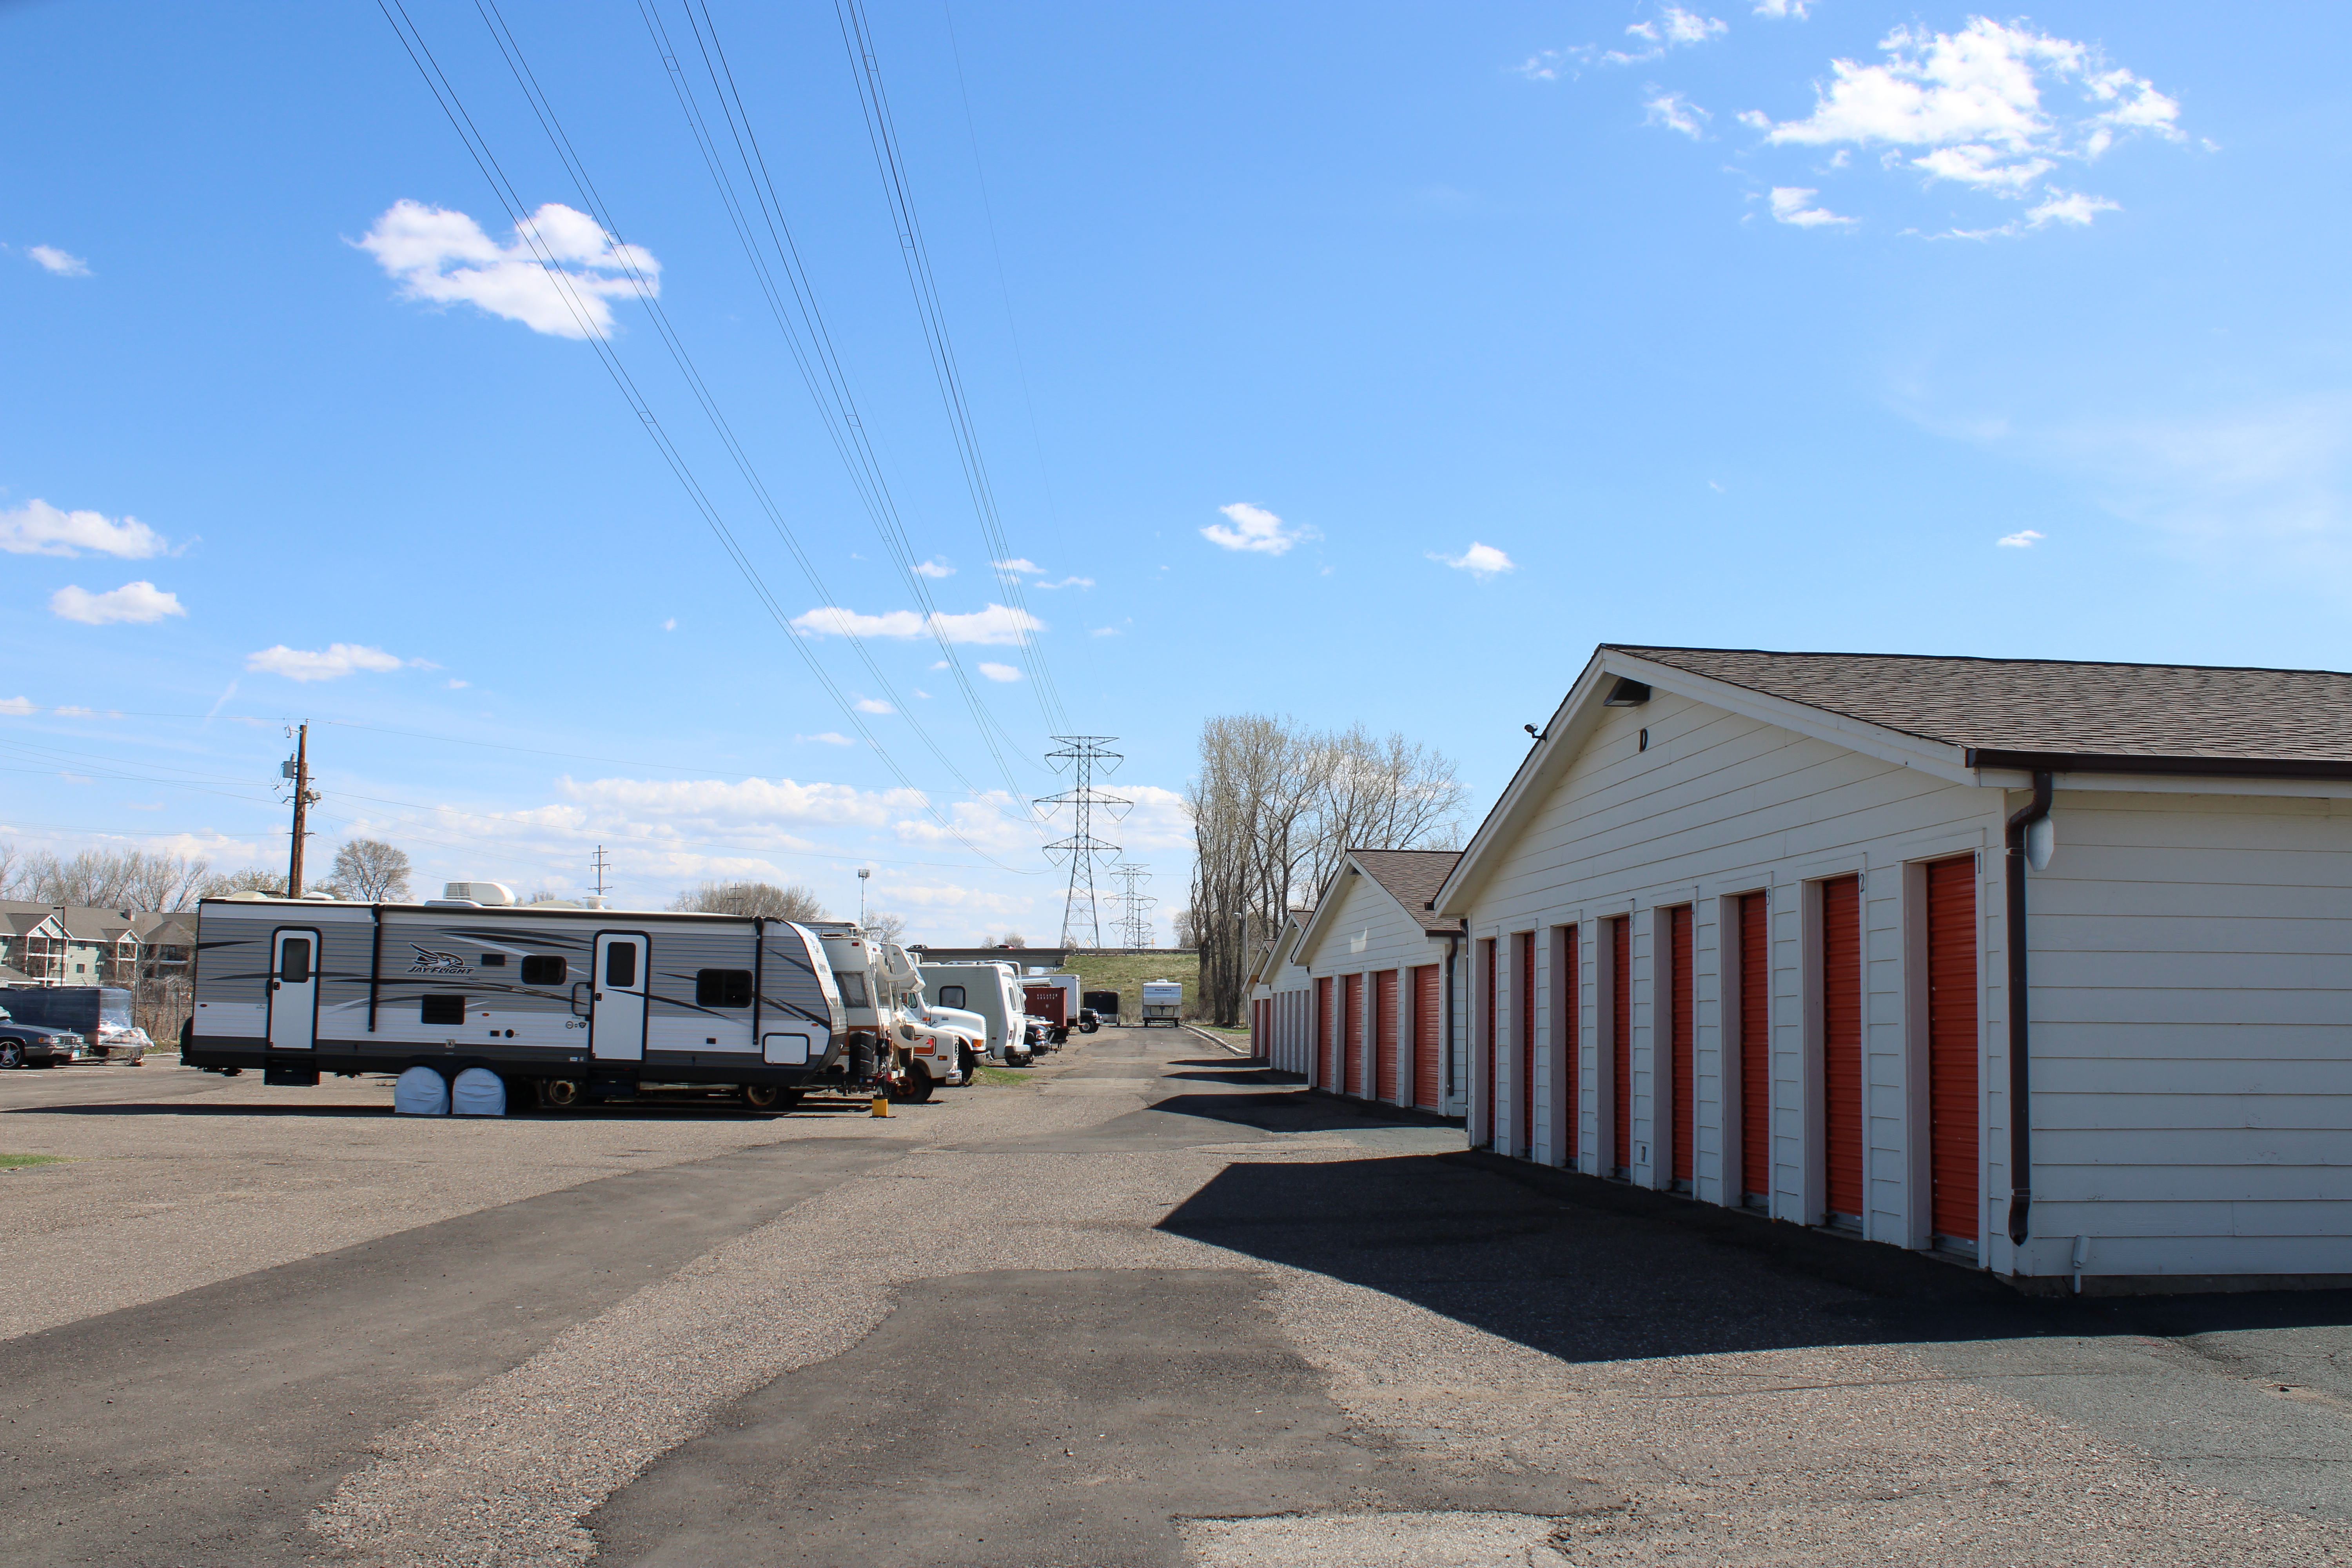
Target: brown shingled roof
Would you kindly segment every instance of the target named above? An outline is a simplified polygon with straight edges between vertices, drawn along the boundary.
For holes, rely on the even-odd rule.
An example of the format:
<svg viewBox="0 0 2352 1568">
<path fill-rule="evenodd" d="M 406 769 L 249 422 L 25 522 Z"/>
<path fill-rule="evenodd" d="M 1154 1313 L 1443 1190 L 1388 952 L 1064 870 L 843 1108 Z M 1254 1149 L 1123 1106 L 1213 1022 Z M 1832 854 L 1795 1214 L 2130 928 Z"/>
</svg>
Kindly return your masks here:
<svg viewBox="0 0 2352 1568">
<path fill-rule="evenodd" d="M 1924 739 L 1966 748 L 1972 766 L 2155 770 L 2168 763 L 2190 773 L 2342 774 L 2352 768 L 2352 675 L 2333 671 L 1927 656 L 1784 652 L 1602 645 L 1604 648 Z"/>
<path fill-rule="evenodd" d="M 1354 859 L 1430 931 L 1454 929 L 1458 922 L 1433 915 L 1427 906 L 1462 856 L 1460 850 L 1407 850 L 1359 848 L 1349 851 Z"/>
</svg>

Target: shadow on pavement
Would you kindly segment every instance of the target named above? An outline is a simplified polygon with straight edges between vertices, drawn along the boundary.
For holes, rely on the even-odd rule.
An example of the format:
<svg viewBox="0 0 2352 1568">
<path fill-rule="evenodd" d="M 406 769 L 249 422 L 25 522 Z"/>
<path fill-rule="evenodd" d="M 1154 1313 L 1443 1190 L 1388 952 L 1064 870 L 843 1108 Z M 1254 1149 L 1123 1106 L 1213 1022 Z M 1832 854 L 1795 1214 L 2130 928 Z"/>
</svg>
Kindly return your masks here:
<svg viewBox="0 0 2352 1568">
<path fill-rule="evenodd" d="M 1327 1131 L 1357 1132 L 1378 1128 L 1434 1127 L 1453 1125 L 1433 1115 L 1324 1095 L 1303 1094 L 1285 1088 L 1254 1091 L 1244 1089 L 1226 1093 L 1181 1093 L 1153 1101 L 1149 1110 L 1154 1113 L 1182 1115 L 1282 1133 Z"/>
</svg>

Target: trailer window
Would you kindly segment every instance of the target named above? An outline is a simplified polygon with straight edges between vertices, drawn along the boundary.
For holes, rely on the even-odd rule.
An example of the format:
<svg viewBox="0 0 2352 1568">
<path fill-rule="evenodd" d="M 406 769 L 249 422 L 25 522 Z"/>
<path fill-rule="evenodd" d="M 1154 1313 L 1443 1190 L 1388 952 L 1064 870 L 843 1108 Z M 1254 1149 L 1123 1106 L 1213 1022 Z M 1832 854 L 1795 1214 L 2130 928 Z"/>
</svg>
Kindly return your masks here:
<svg viewBox="0 0 2352 1568">
<path fill-rule="evenodd" d="M 697 972 L 697 988 L 696 1005 L 705 1007 L 748 1007 L 751 1002 L 752 979 L 751 971 L 736 969 L 704 969 Z"/>
<path fill-rule="evenodd" d="M 569 974 L 565 957 L 553 955 L 525 955 L 520 963 L 520 980 L 526 985 L 556 985 L 563 984 Z"/>
<path fill-rule="evenodd" d="M 607 948 L 604 984 L 616 988 L 633 987 L 636 980 L 636 945 L 633 942 L 615 942 Z"/>
<path fill-rule="evenodd" d="M 962 1009 L 966 1007 L 966 989 L 961 985 L 942 985 L 940 994 L 940 1006 Z"/>
<path fill-rule="evenodd" d="M 507 954 L 500 952 L 482 953 L 479 958 L 479 966 L 484 968 L 492 967 L 504 967 L 507 963 Z"/>
<path fill-rule="evenodd" d="M 292 984 L 305 984 L 310 980 L 311 943 L 308 939 L 289 939 L 283 942 L 280 952 L 280 978 L 283 983 Z"/>
<path fill-rule="evenodd" d="M 843 972 L 836 976 L 843 1002 L 845 1005 L 862 1007 L 868 1005 L 864 974 L 856 972 Z"/>
<path fill-rule="evenodd" d="M 428 995 L 420 998 L 420 1023 L 433 1026 L 457 1026 L 465 1023 L 467 998 L 462 995 Z"/>
</svg>

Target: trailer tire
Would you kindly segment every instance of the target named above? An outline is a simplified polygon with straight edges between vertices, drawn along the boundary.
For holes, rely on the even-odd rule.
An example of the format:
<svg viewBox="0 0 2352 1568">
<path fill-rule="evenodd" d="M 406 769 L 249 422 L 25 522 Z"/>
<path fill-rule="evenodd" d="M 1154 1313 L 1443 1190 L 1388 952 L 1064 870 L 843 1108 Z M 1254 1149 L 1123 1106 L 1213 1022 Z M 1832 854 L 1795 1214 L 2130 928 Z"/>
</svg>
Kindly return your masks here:
<svg viewBox="0 0 2352 1568">
<path fill-rule="evenodd" d="M 916 1104 L 928 1102 L 934 1096 L 935 1081 L 925 1066 L 918 1061 L 909 1064 L 892 1092 L 891 1098 L 902 1103 Z"/>
<path fill-rule="evenodd" d="M 574 1109 L 584 1101 L 583 1085 L 578 1080 L 559 1079 L 543 1080 L 540 1083 L 540 1093 L 542 1103 L 553 1109 Z"/>
</svg>

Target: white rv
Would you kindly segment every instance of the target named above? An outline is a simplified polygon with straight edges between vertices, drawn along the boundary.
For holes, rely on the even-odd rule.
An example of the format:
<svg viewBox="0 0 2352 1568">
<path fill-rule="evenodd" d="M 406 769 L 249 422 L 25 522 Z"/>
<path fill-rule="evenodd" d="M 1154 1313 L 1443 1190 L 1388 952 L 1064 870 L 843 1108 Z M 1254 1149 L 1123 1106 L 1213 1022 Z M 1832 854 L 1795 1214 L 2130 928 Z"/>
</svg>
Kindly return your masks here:
<svg viewBox="0 0 2352 1568">
<path fill-rule="evenodd" d="M 926 994 L 938 1006 L 968 1010 L 984 1019 L 986 1055 L 1012 1066 L 1026 1065 L 1032 1058 L 1026 1026 L 1024 1001 L 1015 965 L 1006 963 L 921 963 L 919 970 Z"/>
<path fill-rule="evenodd" d="M 217 1070 L 261 1069 L 268 1083 L 316 1084 L 320 1074 L 400 1073 L 423 1065 L 450 1079 L 474 1066 L 505 1079 L 509 1108 L 634 1097 L 642 1086 L 692 1085 L 735 1088 L 752 1109 L 786 1109 L 812 1088 L 857 1093 L 899 1087 L 898 1065 L 868 1012 L 853 1019 L 817 931 L 782 921 L 713 914 L 626 911 L 543 904 L 520 908 L 454 898 L 412 905 L 239 896 L 200 902 L 193 1016 L 182 1037 L 185 1064 Z"/>
<path fill-rule="evenodd" d="M 822 939 L 826 957 L 841 992 L 851 1034 L 872 1038 L 887 1059 L 900 1099 L 919 1104 L 940 1084 L 969 1083 L 977 1058 L 962 1037 L 923 1017 L 924 983 L 920 971 L 899 944 L 874 940 L 851 921 L 811 921 Z"/>
<path fill-rule="evenodd" d="M 1141 1017 L 1145 1028 L 1162 1022 L 1172 1027 L 1181 1026 L 1182 998 L 1182 984 L 1161 980 L 1144 982 L 1141 987 Z"/>
</svg>

